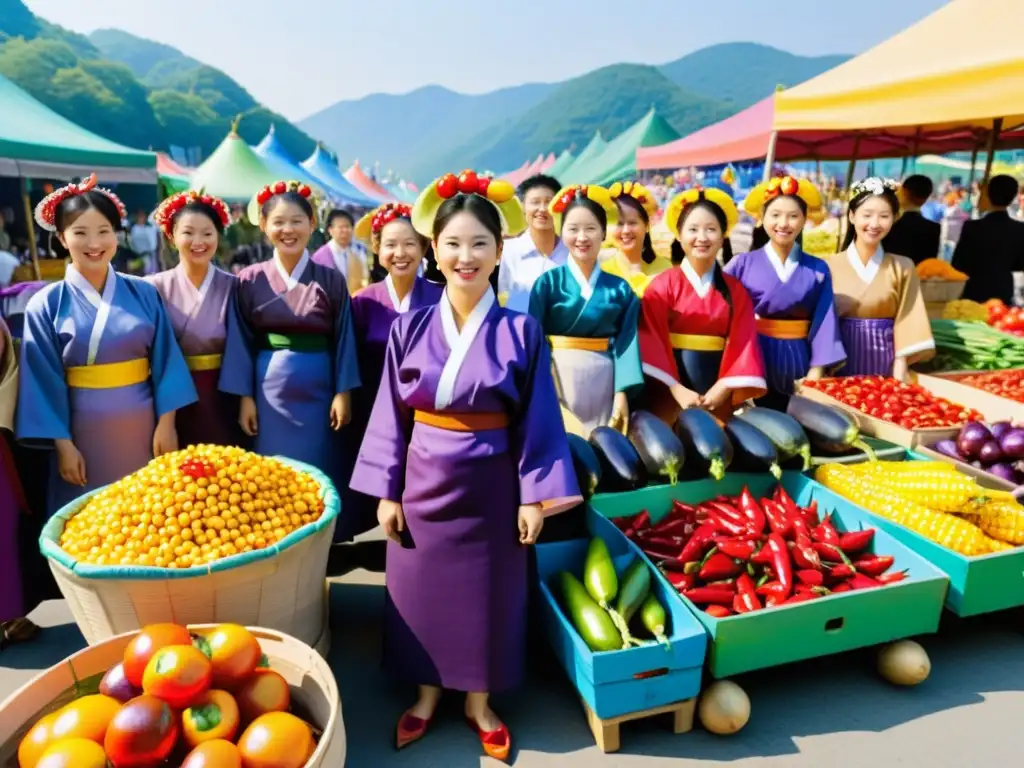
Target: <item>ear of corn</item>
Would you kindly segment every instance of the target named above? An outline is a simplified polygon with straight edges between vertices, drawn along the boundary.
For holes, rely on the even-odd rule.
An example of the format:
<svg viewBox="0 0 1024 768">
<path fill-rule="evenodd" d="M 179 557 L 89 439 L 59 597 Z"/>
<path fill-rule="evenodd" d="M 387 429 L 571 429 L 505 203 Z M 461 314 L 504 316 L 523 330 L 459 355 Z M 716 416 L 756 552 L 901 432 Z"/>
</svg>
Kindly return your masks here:
<svg viewBox="0 0 1024 768">
<path fill-rule="evenodd" d="M 992 492 L 982 488 L 971 478 L 959 472 L 951 465 L 936 466 L 934 462 L 867 462 L 860 471 L 861 475 L 870 477 L 872 483 L 896 493 L 908 500 L 934 510 L 950 513 L 961 513 L 971 504 L 972 500 Z M 919 463 L 929 466 L 916 467 Z"/>
<path fill-rule="evenodd" d="M 929 508 L 918 502 L 908 498 L 878 482 L 880 475 L 855 471 L 840 464 L 828 464 L 817 467 L 814 477 L 819 483 L 868 511 L 891 520 L 955 552 L 968 556 L 987 554 L 993 551 L 988 538 L 979 527 L 959 517 Z"/>
<path fill-rule="evenodd" d="M 976 511 L 971 517 L 981 530 L 994 539 L 1004 542 L 1010 545 L 1024 545 L 1024 508 L 1015 502 L 997 501 L 990 501 L 979 506 Z"/>
</svg>

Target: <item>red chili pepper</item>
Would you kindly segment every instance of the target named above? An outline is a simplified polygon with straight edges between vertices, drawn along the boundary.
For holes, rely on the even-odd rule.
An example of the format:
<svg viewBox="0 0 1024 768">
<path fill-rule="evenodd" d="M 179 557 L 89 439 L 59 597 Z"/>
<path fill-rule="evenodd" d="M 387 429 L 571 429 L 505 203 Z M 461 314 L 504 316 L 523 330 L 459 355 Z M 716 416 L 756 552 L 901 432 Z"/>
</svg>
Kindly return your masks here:
<svg viewBox="0 0 1024 768">
<path fill-rule="evenodd" d="M 678 590 L 691 589 L 696 585 L 696 575 L 673 571 L 663 571 L 664 574 L 668 581 Z"/>
<path fill-rule="evenodd" d="M 775 493 L 775 499 L 782 507 L 787 517 L 792 519 L 802 515 L 800 509 L 795 502 L 782 485 L 777 485 Z"/>
<path fill-rule="evenodd" d="M 851 589 L 855 590 L 873 588 L 881 586 L 881 583 L 877 580 L 864 574 L 859 573 L 855 573 L 847 583 L 850 585 Z"/>
<path fill-rule="evenodd" d="M 793 584 L 791 556 L 784 540 L 778 533 L 771 533 L 768 538 L 765 546 L 771 553 L 771 566 L 781 585 L 781 597 L 787 597 L 791 593 Z"/>
<path fill-rule="evenodd" d="M 824 583 L 824 575 L 821 571 L 812 569 L 802 569 L 795 572 L 796 579 L 801 584 L 812 587 L 821 587 Z"/>
<path fill-rule="evenodd" d="M 769 566 L 772 560 L 771 551 L 765 544 L 762 544 L 753 554 L 750 559 L 749 562 L 755 565 L 765 566 Z"/>
<path fill-rule="evenodd" d="M 756 594 L 763 597 L 774 596 L 778 598 L 785 599 L 786 596 L 784 587 L 780 581 L 772 580 L 756 586 Z"/>
<path fill-rule="evenodd" d="M 811 532 L 813 540 L 823 543 L 835 545 L 839 545 L 840 539 L 838 532 L 833 525 L 831 521 L 831 514 L 819 523 Z"/>
<path fill-rule="evenodd" d="M 696 521 L 696 507 L 692 505 L 684 503 L 678 500 L 673 500 L 673 504 L 670 516 L 675 518 L 684 520 L 691 523 Z"/>
<path fill-rule="evenodd" d="M 741 574 L 736 581 L 736 594 L 732 603 L 733 610 L 739 613 L 745 613 L 758 610 L 763 607 L 757 594 L 755 585 L 750 576 L 746 574 Z"/>
<path fill-rule="evenodd" d="M 844 563 L 840 563 L 833 566 L 829 569 L 829 575 L 831 579 L 842 580 L 852 577 L 856 572 L 853 567 Z"/>
<path fill-rule="evenodd" d="M 714 587 L 698 587 L 681 592 L 682 595 L 696 604 L 701 605 L 713 604 L 727 606 L 731 606 L 736 592 L 732 589 L 728 589 L 721 586 Z"/>
<path fill-rule="evenodd" d="M 803 518 L 793 518 L 791 521 L 792 531 L 795 538 L 802 536 L 810 540 L 812 539 L 811 528 Z"/>
<path fill-rule="evenodd" d="M 740 510 L 748 520 L 749 526 L 753 533 L 759 535 L 764 532 L 766 521 L 765 511 L 761 507 L 747 486 L 744 486 L 739 498 L 739 506 Z"/>
<path fill-rule="evenodd" d="M 770 499 L 763 499 L 762 504 L 768 526 L 771 532 L 777 533 L 785 537 L 791 533 L 792 529 L 792 523 L 786 514 L 781 504 L 778 504 Z"/>
<path fill-rule="evenodd" d="M 663 536 L 666 535 L 691 535 L 695 527 L 695 524 L 687 520 L 680 518 L 676 518 L 660 523 L 651 529 L 655 535 Z"/>
<path fill-rule="evenodd" d="M 672 559 L 676 557 L 677 549 L 667 549 L 654 545 L 647 545 L 646 543 L 639 547 L 643 553 L 650 559 L 655 562 L 659 562 Z"/>
<path fill-rule="evenodd" d="M 818 505 L 817 499 L 813 499 L 806 507 L 801 510 L 803 517 L 808 524 L 812 526 L 817 524 L 819 520 Z"/>
<path fill-rule="evenodd" d="M 730 578 L 738 575 L 742 570 L 742 566 L 733 558 L 720 551 L 711 555 L 703 565 L 699 573 L 699 578 L 705 582 L 712 582 Z"/>
<path fill-rule="evenodd" d="M 830 593 L 829 589 L 823 586 L 814 586 L 798 583 L 793 591 L 798 594 L 812 594 L 820 596 L 826 595 Z"/>
<path fill-rule="evenodd" d="M 627 517 L 621 517 L 611 518 L 611 522 L 620 530 L 629 535 L 632 531 L 632 517 L 625 516 Z"/>
<path fill-rule="evenodd" d="M 890 555 L 864 555 L 854 561 L 853 566 L 860 572 L 872 577 L 878 577 L 882 575 L 891 568 L 894 563 L 894 557 Z"/>
<path fill-rule="evenodd" d="M 786 600 L 784 604 L 792 604 L 810 601 L 819 598 L 818 594 L 811 592 L 807 592 L 803 593 L 798 593 L 793 595 Z"/>
<path fill-rule="evenodd" d="M 716 537 L 715 544 L 719 551 L 731 557 L 744 561 L 748 561 L 757 549 L 758 545 L 755 541 L 749 539 Z"/>
<path fill-rule="evenodd" d="M 650 527 L 651 521 L 648 511 L 645 509 L 634 516 L 630 522 L 630 528 L 635 531 L 641 530 Z"/>
<path fill-rule="evenodd" d="M 816 540 L 812 545 L 815 551 L 824 559 L 833 562 L 841 562 L 847 564 L 851 564 L 851 562 L 844 552 L 835 545 L 824 543 Z"/>
<path fill-rule="evenodd" d="M 685 563 L 701 559 L 708 548 L 710 548 L 713 537 L 717 534 L 717 529 L 713 523 L 709 522 L 702 525 L 697 528 L 678 554 L 676 559 Z"/>
<path fill-rule="evenodd" d="M 704 607 L 704 612 L 713 617 L 718 618 L 724 618 L 733 615 L 733 611 L 726 606 L 717 604 L 712 604 Z"/>
<path fill-rule="evenodd" d="M 876 581 L 883 585 L 900 582 L 906 579 L 908 575 L 908 570 L 882 574 L 876 577 Z"/>
<path fill-rule="evenodd" d="M 772 593 L 766 596 L 765 599 L 765 608 L 771 608 L 776 607 L 785 603 L 787 598 L 781 596 L 781 595 Z"/>
<path fill-rule="evenodd" d="M 809 537 L 798 533 L 791 549 L 793 560 L 798 567 L 805 569 L 820 570 L 822 566 L 821 559 L 814 547 Z"/>
<path fill-rule="evenodd" d="M 871 528 L 867 528 L 858 531 L 842 533 L 839 538 L 838 545 L 842 550 L 848 554 L 855 554 L 867 549 L 873 540 L 875 530 Z"/>
<path fill-rule="evenodd" d="M 665 559 L 658 563 L 659 568 L 664 571 L 669 571 L 677 573 L 684 573 L 686 564 L 674 558 Z"/>
<path fill-rule="evenodd" d="M 709 515 L 709 522 L 713 523 L 718 531 L 733 536 L 742 536 L 750 534 L 748 523 L 739 523 L 727 518 L 718 509 L 712 509 Z"/>
<path fill-rule="evenodd" d="M 852 587 L 849 582 L 844 582 L 834 586 L 829 590 L 834 594 L 843 593 L 852 591 Z"/>
</svg>

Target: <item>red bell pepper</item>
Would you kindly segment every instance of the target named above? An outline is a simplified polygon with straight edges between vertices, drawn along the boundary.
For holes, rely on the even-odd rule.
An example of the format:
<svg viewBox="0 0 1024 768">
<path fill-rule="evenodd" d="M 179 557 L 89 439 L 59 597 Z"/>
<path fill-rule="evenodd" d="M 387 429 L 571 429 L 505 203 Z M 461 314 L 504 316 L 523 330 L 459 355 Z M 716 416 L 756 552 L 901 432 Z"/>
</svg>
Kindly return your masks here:
<svg viewBox="0 0 1024 768">
<path fill-rule="evenodd" d="M 747 486 L 744 486 L 739 498 L 739 508 L 748 521 L 749 527 L 752 533 L 759 535 L 763 533 L 766 523 L 766 514 Z"/>
<path fill-rule="evenodd" d="M 846 583 L 850 585 L 851 589 L 856 590 L 872 588 L 880 586 L 880 582 L 873 578 L 864 574 L 859 573 L 855 573 Z"/>
<path fill-rule="evenodd" d="M 713 523 L 709 522 L 698 527 L 682 548 L 678 553 L 676 559 L 684 563 L 688 563 L 692 561 L 700 560 L 708 549 L 711 547 L 713 537 L 717 534 L 717 529 Z"/>
<path fill-rule="evenodd" d="M 798 534 L 792 544 L 791 550 L 794 563 L 800 568 L 805 569 L 820 570 L 822 567 L 821 559 L 809 537 L 805 535 Z"/>
<path fill-rule="evenodd" d="M 771 555 L 770 562 L 772 569 L 781 585 L 781 597 L 788 597 L 792 590 L 793 582 L 791 557 L 785 542 L 779 533 L 773 533 L 768 536 L 765 548 L 769 550 Z"/>
<path fill-rule="evenodd" d="M 746 574 L 741 574 L 736 581 L 736 594 L 732 603 L 733 610 L 739 613 L 745 613 L 759 610 L 763 607 L 757 594 L 753 580 Z"/>
<path fill-rule="evenodd" d="M 742 571 L 742 566 L 733 558 L 721 551 L 716 551 L 704 562 L 699 573 L 699 578 L 705 582 L 712 582 L 735 577 Z"/>
<path fill-rule="evenodd" d="M 890 555 L 864 555 L 855 560 L 853 564 L 858 571 L 872 577 L 878 577 L 882 575 L 891 568 L 894 563 L 894 557 Z"/>
<path fill-rule="evenodd" d="M 727 606 L 732 605 L 733 599 L 736 594 L 735 589 L 730 588 L 723 585 L 712 587 L 698 587 L 680 592 L 684 597 L 698 605 L 704 605 L 713 604 Z"/>
<path fill-rule="evenodd" d="M 730 557 L 736 558 L 743 561 L 748 561 L 757 550 L 758 544 L 751 539 L 733 538 L 717 537 L 714 541 L 717 549 Z"/>
<path fill-rule="evenodd" d="M 838 547 L 848 554 L 856 554 L 868 548 L 872 541 L 876 530 L 870 528 L 857 531 L 842 533 L 839 538 Z"/>
<path fill-rule="evenodd" d="M 812 538 L 815 541 L 827 544 L 838 545 L 840 541 L 840 536 L 831 521 L 831 516 L 829 515 L 811 530 Z"/>
<path fill-rule="evenodd" d="M 812 587 L 821 587 L 824 583 L 824 575 L 820 570 L 808 569 L 802 569 L 795 572 L 796 580 L 801 584 Z"/>
<path fill-rule="evenodd" d="M 716 604 L 712 604 L 704 607 L 704 612 L 713 617 L 718 618 L 724 618 L 733 615 L 733 611 L 727 606 Z"/>
<path fill-rule="evenodd" d="M 881 574 L 876 577 L 876 581 L 883 585 L 900 582 L 906 579 L 908 575 L 908 570 L 894 572 Z"/>
</svg>

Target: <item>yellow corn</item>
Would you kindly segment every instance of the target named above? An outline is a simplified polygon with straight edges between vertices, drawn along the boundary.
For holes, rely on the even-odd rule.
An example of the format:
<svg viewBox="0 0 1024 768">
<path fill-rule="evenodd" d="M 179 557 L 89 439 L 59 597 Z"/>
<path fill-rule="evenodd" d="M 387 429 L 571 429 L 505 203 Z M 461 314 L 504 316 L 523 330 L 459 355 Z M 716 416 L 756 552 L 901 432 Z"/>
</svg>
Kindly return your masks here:
<svg viewBox="0 0 1024 768">
<path fill-rule="evenodd" d="M 960 513 L 971 507 L 972 501 L 983 497 L 1008 496 L 1007 492 L 996 492 L 981 487 L 971 478 L 957 471 L 955 467 L 943 463 L 909 461 L 884 463 L 877 462 L 861 465 L 860 474 L 870 477 L 878 486 L 886 488 L 909 500 L 934 510 L 951 513 Z M 897 469 L 892 465 L 905 465 Z"/>
<path fill-rule="evenodd" d="M 893 461 L 875 460 L 846 465 L 851 469 L 860 473 L 911 474 L 929 470 L 946 474 L 958 474 L 959 470 L 952 464 L 941 461 Z"/>
<path fill-rule="evenodd" d="M 1016 546 L 1024 545 L 1024 507 L 1015 502 L 999 501 L 989 501 L 972 509 L 971 520 L 989 536 L 999 541 Z"/>
<path fill-rule="evenodd" d="M 992 538 L 988 539 L 992 553 L 1016 549 L 1014 545 Z"/>
<path fill-rule="evenodd" d="M 891 520 L 955 552 L 968 556 L 987 554 L 992 551 L 988 538 L 979 527 L 953 515 L 931 509 L 905 497 L 877 482 L 878 477 L 854 471 L 840 464 L 828 464 L 817 467 L 814 478 L 825 487 L 846 498 L 853 503 L 873 513 Z"/>
</svg>

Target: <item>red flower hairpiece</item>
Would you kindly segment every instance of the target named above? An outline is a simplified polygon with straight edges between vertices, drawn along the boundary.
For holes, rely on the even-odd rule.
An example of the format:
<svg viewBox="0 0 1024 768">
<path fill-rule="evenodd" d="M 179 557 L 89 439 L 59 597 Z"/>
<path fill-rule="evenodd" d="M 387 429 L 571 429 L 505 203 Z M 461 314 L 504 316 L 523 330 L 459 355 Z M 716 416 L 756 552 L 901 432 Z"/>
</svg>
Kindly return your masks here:
<svg viewBox="0 0 1024 768">
<path fill-rule="evenodd" d="M 43 229 L 51 232 L 56 231 L 56 210 L 61 203 L 69 198 L 94 190 L 108 197 L 117 209 L 121 219 L 127 219 L 127 209 L 117 195 L 111 191 L 97 186 L 97 178 L 95 173 L 77 183 L 72 183 L 56 190 L 44 198 L 35 209 L 34 216 L 36 221 Z"/>
<path fill-rule="evenodd" d="M 486 198 L 488 189 L 493 178 L 486 176 L 480 176 L 469 168 L 457 175 L 449 173 L 439 178 L 435 184 L 435 188 L 439 196 L 443 199 L 449 199 L 459 193 L 466 194 L 478 194 Z"/>
<path fill-rule="evenodd" d="M 569 204 L 576 198 L 586 198 L 588 189 L 587 185 L 573 185 L 565 190 L 558 200 L 553 204 L 552 209 L 554 213 L 559 214 L 564 213 Z"/>
<path fill-rule="evenodd" d="M 398 219 L 402 218 L 411 220 L 412 214 L 412 206 L 402 203 L 388 203 L 380 206 L 374 214 L 371 223 L 371 230 L 373 234 L 379 234 L 387 224 Z"/>
<path fill-rule="evenodd" d="M 222 227 L 227 227 L 230 223 L 230 213 L 227 205 L 221 199 L 192 190 L 174 195 L 164 201 L 158 208 L 154 216 L 154 220 L 169 240 L 172 238 L 174 220 L 177 214 L 190 203 L 197 202 L 203 203 L 213 209 L 219 218 Z"/>
<path fill-rule="evenodd" d="M 306 184 L 293 180 L 289 181 L 278 181 L 273 184 L 265 186 L 257 195 L 257 203 L 261 206 L 274 196 L 284 194 L 290 191 L 295 192 L 304 198 L 308 199 L 312 197 L 312 189 Z"/>
</svg>

